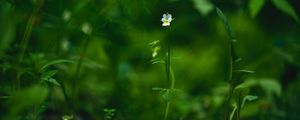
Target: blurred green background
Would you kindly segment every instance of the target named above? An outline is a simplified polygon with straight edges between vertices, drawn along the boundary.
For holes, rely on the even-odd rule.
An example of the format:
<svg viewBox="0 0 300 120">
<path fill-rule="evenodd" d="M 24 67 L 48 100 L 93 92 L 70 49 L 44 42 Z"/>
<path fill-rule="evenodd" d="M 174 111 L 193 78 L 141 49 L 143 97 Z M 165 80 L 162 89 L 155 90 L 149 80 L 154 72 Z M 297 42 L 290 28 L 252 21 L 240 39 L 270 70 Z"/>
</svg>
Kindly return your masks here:
<svg viewBox="0 0 300 120">
<path fill-rule="evenodd" d="M 156 40 L 165 41 L 170 40 L 172 55 L 172 66 L 176 79 L 175 88 L 180 91 L 173 97 L 168 120 L 216 120 L 223 119 L 225 109 L 224 105 L 228 91 L 228 83 L 226 79 L 226 63 L 227 51 L 225 46 L 229 39 L 221 21 L 215 11 L 215 7 L 220 8 L 226 16 L 235 34 L 237 43 L 235 43 L 237 55 L 243 59 L 239 65 L 243 68 L 256 72 L 245 77 L 245 82 L 253 83 L 249 94 L 258 96 L 258 99 L 247 103 L 242 111 L 241 120 L 293 120 L 300 119 L 299 111 L 300 89 L 300 33 L 299 22 L 300 4 L 299 0 L 141 0 L 0 0 L 0 119 L 7 120 L 57 120 L 66 115 L 71 116 L 76 120 L 103 120 L 107 119 L 122 120 L 162 120 L 166 104 L 159 92 L 151 89 L 157 87 L 166 88 L 168 83 L 165 78 L 165 64 L 151 64 L 152 54 L 150 43 Z M 163 13 L 171 13 L 174 19 L 169 28 L 162 27 L 161 19 Z M 164 56 L 165 47 L 163 45 L 158 56 Z M 112 110 L 113 116 L 106 110 Z"/>
</svg>

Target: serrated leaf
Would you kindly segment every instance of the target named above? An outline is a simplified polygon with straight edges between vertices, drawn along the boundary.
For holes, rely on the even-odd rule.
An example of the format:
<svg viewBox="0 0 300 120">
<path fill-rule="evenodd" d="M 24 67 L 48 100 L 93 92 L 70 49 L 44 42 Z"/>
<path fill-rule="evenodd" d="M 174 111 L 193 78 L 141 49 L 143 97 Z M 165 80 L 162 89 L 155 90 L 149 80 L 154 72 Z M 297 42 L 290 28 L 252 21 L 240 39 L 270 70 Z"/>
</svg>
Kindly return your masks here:
<svg viewBox="0 0 300 120">
<path fill-rule="evenodd" d="M 260 12 L 266 1 L 267 0 L 250 0 L 248 5 L 250 13 L 250 14 L 252 17 L 256 17 L 259 12 Z"/>
<path fill-rule="evenodd" d="M 293 7 L 291 6 L 287 0 L 271 0 L 272 2 L 279 10 L 293 18 L 298 24 L 299 22 L 299 18 Z"/>
</svg>

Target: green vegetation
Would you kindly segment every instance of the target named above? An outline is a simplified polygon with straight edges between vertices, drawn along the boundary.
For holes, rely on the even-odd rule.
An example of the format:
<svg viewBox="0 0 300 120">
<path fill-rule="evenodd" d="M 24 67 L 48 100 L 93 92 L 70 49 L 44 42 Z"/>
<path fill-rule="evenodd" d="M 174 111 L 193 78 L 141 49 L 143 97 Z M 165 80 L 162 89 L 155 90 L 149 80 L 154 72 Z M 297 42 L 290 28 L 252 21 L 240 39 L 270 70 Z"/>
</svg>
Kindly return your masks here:
<svg viewBox="0 0 300 120">
<path fill-rule="evenodd" d="M 300 119 L 300 107 L 297 103 L 300 98 L 300 31 L 299 22 L 300 2 L 296 0 L 227 0 L 223 1 L 211 0 L 168 0 L 162 1 L 154 0 L 34 0 L 0 0 L 0 119 L 7 120 L 133 120 L 279 120 L 295 120 Z"/>
</svg>

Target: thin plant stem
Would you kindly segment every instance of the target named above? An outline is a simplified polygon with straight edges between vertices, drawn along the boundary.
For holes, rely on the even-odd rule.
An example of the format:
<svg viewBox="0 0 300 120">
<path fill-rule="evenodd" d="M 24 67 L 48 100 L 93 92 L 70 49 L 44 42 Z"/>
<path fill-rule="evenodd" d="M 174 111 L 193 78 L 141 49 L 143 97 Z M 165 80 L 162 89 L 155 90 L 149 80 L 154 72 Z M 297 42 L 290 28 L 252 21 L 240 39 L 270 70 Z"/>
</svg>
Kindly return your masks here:
<svg viewBox="0 0 300 120">
<path fill-rule="evenodd" d="M 36 19 L 36 15 L 39 11 L 42 5 L 42 3 L 41 3 L 37 5 L 32 11 L 29 19 L 26 26 L 24 34 L 22 38 L 21 45 L 21 50 L 20 55 L 18 61 L 18 65 L 21 67 L 26 51 L 28 47 L 29 39 L 31 36 L 33 25 Z M 20 77 L 17 77 L 16 80 L 16 84 L 15 86 L 16 90 L 20 89 L 21 85 L 21 82 Z"/>
<path fill-rule="evenodd" d="M 170 101 L 168 101 L 166 107 L 164 116 L 164 120 L 167 120 L 170 106 Z"/>
<path fill-rule="evenodd" d="M 230 115 L 231 107 L 230 105 L 234 90 L 234 87 L 232 83 L 233 83 L 233 79 L 232 78 L 233 74 L 232 70 L 233 72 L 233 63 L 232 48 L 232 42 L 229 42 L 229 52 L 228 50 L 229 58 L 229 62 L 228 60 L 229 64 L 229 74 L 228 72 L 229 76 L 228 79 L 230 82 L 231 83 L 230 86 L 229 94 L 227 100 L 227 107 L 226 112 L 225 119 L 228 120 L 230 119 Z"/>
<path fill-rule="evenodd" d="M 72 108 L 74 111 L 74 107 L 76 102 L 75 96 L 77 89 L 77 88 L 76 84 L 79 78 L 80 71 L 83 61 L 83 59 L 85 56 L 87 49 L 90 39 L 90 35 L 89 34 L 86 38 L 86 39 L 83 50 L 81 54 L 79 60 L 78 58 L 78 63 L 76 67 L 75 77 L 72 82 Z"/>
<path fill-rule="evenodd" d="M 173 89 L 174 89 L 175 85 L 175 80 L 174 73 L 171 67 L 171 51 L 170 40 L 168 40 L 167 43 L 167 50 L 166 63 L 165 61 L 166 65 L 166 76 L 168 83 L 169 86 L 170 88 L 171 93 Z M 169 112 L 171 102 L 169 101 L 168 100 L 167 105 L 165 110 L 164 119 L 165 120 L 167 120 Z"/>
<path fill-rule="evenodd" d="M 167 46 L 166 61 L 166 78 L 169 85 L 170 83 L 170 54 L 171 56 L 170 47 L 170 43 L 168 40 Z"/>
<path fill-rule="evenodd" d="M 175 87 L 175 79 L 174 72 L 171 66 L 170 67 L 171 82 L 171 89 L 172 91 Z"/>
</svg>

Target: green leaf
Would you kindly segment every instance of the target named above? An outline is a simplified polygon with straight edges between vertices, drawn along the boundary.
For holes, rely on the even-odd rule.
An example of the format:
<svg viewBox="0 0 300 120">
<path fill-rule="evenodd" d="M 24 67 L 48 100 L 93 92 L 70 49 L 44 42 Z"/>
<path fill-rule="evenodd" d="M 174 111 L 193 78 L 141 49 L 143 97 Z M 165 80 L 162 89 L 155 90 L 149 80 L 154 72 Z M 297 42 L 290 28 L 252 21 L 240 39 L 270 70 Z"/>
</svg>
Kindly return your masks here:
<svg viewBox="0 0 300 120">
<path fill-rule="evenodd" d="M 230 115 L 230 120 L 232 120 L 237 109 L 237 104 L 235 104 L 237 103 L 233 104 L 234 109 L 232 111 Z"/>
<path fill-rule="evenodd" d="M 257 96 L 252 95 L 248 95 L 244 97 L 242 103 L 241 107 L 243 107 L 246 101 L 252 101 L 258 98 Z"/>
<path fill-rule="evenodd" d="M 271 0 L 272 2 L 279 10 L 293 18 L 298 24 L 299 22 L 299 18 L 297 14 L 293 8 L 288 2 L 287 0 Z"/>
<path fill-rule="evenodd" d="M 15 16 L 14 11 L 14 7 L 10 4 L 6 2 L 1 2 L 0 5 L 0 39 L 0 55 L 4 53 L 6 49 L 8 49 L 10 45 L 13 41 L 14 40 L 16 35 L 15 34 L 16 29 L 15 24 L 15 19 L 14 21 Z"/>
<path fill-rule="evenodd" d="M 73 115 L 65 115 L 61 117 L 63 118 L 61 119 L 66 120 L 72 120 L 73 119 Z"/>
<path fill-rule="evenodd" d="M 237 86 L 239 87 L 236 87 L 234 91 L 234 95 L 236 98 L 237 99 L 244 98 L 249 92 L 249 88 L 247 87 Z"/>
<path fill-rule="evenodd" d="M 152 90 L 156 91 L 160 91 L 165 89 L 163 88 L 154 87 L 153 89 L 152 87 Z"/>
<path fill-rule="evenodd" d="M 50 62 L 46 64 L 42 67 L 41 66 L 40 72 L 47 68 L 48 67 L 52 65 L 63 63 L 74 63 L 74 62 L 70 60 L 61 59 L 59 60 L 55 60 Z"/>
<path fill-rule="evenodd" d="M 56 79 L 51 78 L 47 80 L 49 82 L 55 85 L 60 86 L 60 85 L 56 80 Z"/>
<path fill-rule="evenodd" d="M 58 71 L 56 70 L 51 70 L 53 71 L 48 71 L 43 73 L 41 79 L 43 80 L 47 80 L 53 77 Z"/>
<path fill-rule="evenodd" d="M 204 16 L 205 16 L 214 10 L 214 5 L 208 0 L 193 0 L 194 2 L 195 8 Z"/>
<path fill-rule="evenodd" d="M 234 33 L 232 29 L 229 24 L 228 20 L 227 19 L 223 13 L 219 8 L 216 8 L 217 13 L 219 17 L 220 17 L 223 22 L 225 29 L 229 37 L 230 37 L 232 42 L 233 42 L 235 41 L 234 37 L 235 39 L 234 34 Z"/>
<path fill-rule="evenodd" d="M 22 111 L 34 106 L 38 106 L 42 104 L 46 98 L 48 93 L 48 89 L 44 87 L 39 85 L 35 85 L 35 86 L 24 89 L 21 90 L 13 94 L 9 99 L 8 105 L 9 105 L 11 109 L 10 111 L 12 116 L 16 115 L 17 114 Z"/>
<path fill-rule="evenodd" d="M 282 90 L 281 85 L 277 80 L 273 79 L 264 78 L 266 79 L 261 79 L 258 81 L 260 86 L 261 86 L 261 88 L 265 91 L 268 96 L 270 96 L 274 94 L 279 97 L 280 95 L 281 97 L 281 92 Z"/>
<path fill-rule="evenodd" d="M 259 12 L 260 12 L 266 1 L 267 0 L 250 0 L 248 5 L 250 13 L 250 14 L 252 17 L 256 17 Z"/>
<path fill-rule="evenodd" d="M 247 73 L 255 73 L 255 71 L 247 70 L 235 70 L 232 72 L 236 72 Z"/>
</svg>

